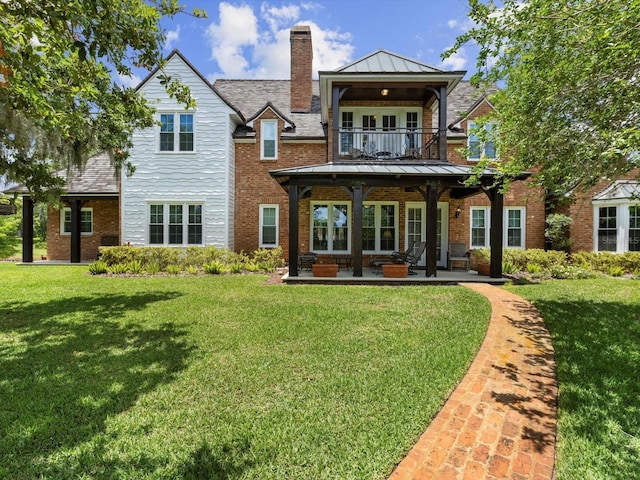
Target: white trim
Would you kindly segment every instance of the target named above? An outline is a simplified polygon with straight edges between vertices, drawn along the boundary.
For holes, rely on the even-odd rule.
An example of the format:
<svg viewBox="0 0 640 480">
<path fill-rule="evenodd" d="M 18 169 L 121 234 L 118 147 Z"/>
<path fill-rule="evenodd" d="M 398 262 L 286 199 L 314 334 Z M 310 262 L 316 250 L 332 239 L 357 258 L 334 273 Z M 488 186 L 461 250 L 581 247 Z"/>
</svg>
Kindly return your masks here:
<svg viewBox="0 0 640 480">
<path fill-rule="evenodd" d="M 490 223 L 491 211 L 490 207 L 486 206 L 471 206 L 469 210 L 469 243 L 470 249 L 484 248 L 488 248 L 490 244 Z M 484 223 L 485 221 L 484 230 L 484 237 L 485 243 L 482 245 L 473 245 L 473 211 L 484 211 Z"/>
<path fill-rule="evenodd" d="M 259 204 L 259 230 L 258 234 L 259 238 L 259 248 L 275 248 L 279 246 L 279 204 Z M 265 244 L 263 239 L 264 215 L 264 210 L 268 208 L 275 208 L 275 244 Z"/>
<path fill-rule="evenodd" d="M 363 202 L 363 206 L 374 206 L 374 236 L 375 250 L 365 250 L 363 245 L 363 254 L 382 254 L 386 253 L 390 254 L 394 251 L 398 250 L 399 240 L 399 223 L 400 213 L 399 202 L 395 201 L 372 201 L 368 202 Z M 383 250 L 381 247 L 381 238 L 380 233 L 382 228 L 381 221 L 382 217 L 381 212 L 381 207 L 384 205 L 389 205 L 394 207 L 394 223 L 393 228 L 395 233 L 393 239 L 394 247 L 390 250 Z"/>
<path fill-rule="evenodd" d="M 310 202 L 310 213 L 309 240 L 310 250 L 317 253 L 328 254 L 347 254 L 351 253 L 352 219 L 352 205 L 350 201 L 323 201 L 319 200 Z M 347 207 L 347 212 L 345 224 L 348 230 L 346 238 L 347 240 L 347 250 L 335 250 L 333 247 L 333 233 L 329 236 L 329 225 L 327 225 L 327 249 L 314 249 L 314 240 L 313 236 L 314 230 L 314 209 L 316 205 L 327 206 L 327 217 L 335 205 L 343 205 Z M 333 225 L 331 225 L 331 229 L 333 229 Z"/>
<path fill-rule="evenodd" d="M 154 201 L 150 200 L 146 202 L 146 209 L 145 216 L 146 220 L 145 231 L 146 245 L 185 247 L 192 246 L 204 246 L 205 232 L 205 223 L 204 202 L 198 201 L 180 201 L 176 200 L 166 201 Z M 163 239 L 162 243 L 151 243 L 150 222 L 150 209 L 151 205 L 163 205 Z M 182 243 L 169 243 L 169 226 L 170 206 L 177 205 L 182 206 Z M 201 239 L 200 243 L 188 243 L 189 231 L 189 206 L 201 206 L 201 212 Z"/>
<path fill-rule="evenodd" d="M 158 110 L 156 112 L 158 125 L 155 131 L 156 137 L 156 153 L 164 155 L 167 154 L 197 154 L 197 148 L 196 142 L 197 134 L 197 120 L 195 111 Z M 191 115 L 193 118 L 192 126 L 193 125 L 193 150 L 180 150 L 180 115 Z M 161 150 L 161 142 L 160 138 L 161 132 L 161 115 L 173 115 L 174 120 L 173 127 L 174 125 L 173 135 L 174 139 L 173 150 Z"/>
<path fill-rule="evenodd" d="M 629 208 L 633 206 L 640 206 L 639 201 L 627 201 L 617 199 L 610 201 L 596 201 L 592 202 L 593 210 L 593 224 L 592 228 L 593 252 L 608 251 L 615 253 L 623 253 L 629 251 L 630 217 Z M 598 240 L 599 220 L 599 208 L 616 208 L 616 241 L 615 250 L 599 250 Z"/>
<path fill-rule="evenodd" d="M 65 231 L 64 227 L 66 211 L 67 212 L 71 213 L 71 207 L 64 207 L 60 209 L 60 229 L 59 231 L 61 236 L 71 236 L 71 231 Z M 85 208 L 81 208 L 81 212 L 91 211 L 91 232 L 81 232 L 81 236 L 89 236 L 93 235 L 94 231 L 94 216 L 92 207 Z M 82 225 L 82 219 L 81 222 Z"/>
<path fill-rule="evenodd" d="M 505 206 L 503 209 L 504 213 L 503 222 L 503 230 L 504 234 L 503 241 L 504 248 L 515 249 L 524 249 L 526 245 L 526 207 L 510 206 Z M 509 228 L 508 223 L 508 215 L 509 211 L 520 211 L 520 222 L 521 240 L 521 244 L 517 246 L 508 246 L 508 232 Z"/>
</svg>

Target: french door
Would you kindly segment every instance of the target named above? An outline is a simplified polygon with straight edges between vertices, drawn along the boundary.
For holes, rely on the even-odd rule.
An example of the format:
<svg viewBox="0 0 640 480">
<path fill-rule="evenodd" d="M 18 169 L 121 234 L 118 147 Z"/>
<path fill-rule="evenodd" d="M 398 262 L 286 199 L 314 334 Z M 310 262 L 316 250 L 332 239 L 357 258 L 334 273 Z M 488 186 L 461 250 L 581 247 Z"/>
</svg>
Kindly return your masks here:
<svg viewBox="0 0 640 480">
<path fill-rule="evenodd" d="M 419 242 L 426 241 L 425 235 L 426 217 L 426 205 L 422 202 L 407 202 L 406 207 L 406 223 L 405 227 L 406 231 L 406 242 L 405 249 L 414 242 Z M 448 230 L 449 204 L 446 202 L 438 202 L 437 209 L 437 229 L 436 233 L 437 243 L 437 251 L 436 266 L 446 268 L 448 243 Z M 419 262 L 420 266 L 426 266 L 426 250 Z"/>
</svg>

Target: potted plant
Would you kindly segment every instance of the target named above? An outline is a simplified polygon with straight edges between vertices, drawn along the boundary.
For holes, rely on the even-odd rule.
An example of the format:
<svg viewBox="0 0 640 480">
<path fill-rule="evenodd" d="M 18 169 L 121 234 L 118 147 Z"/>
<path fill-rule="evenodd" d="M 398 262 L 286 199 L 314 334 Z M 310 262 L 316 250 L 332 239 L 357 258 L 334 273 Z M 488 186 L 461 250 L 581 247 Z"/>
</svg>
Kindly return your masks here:
<svg viewBox="0 0 640 480">
<path fill-rule="evenodd" d="M 406 263 L 394 263 L 392 264 L 383 264 L 382 266 L 383 276 L 389 278 L 403 278 L 407 277 L 408 273 L 408 269 L 409 265 Z"/>
<path fill-rule="evenodd" d="M 316 263 L 312 265 L 313 277 L 336 277 L 338 269 L 338 263 Z"/>
<path fill-rule="evenodd" d="M 471 250 L 470 256 L 471 260 L 471 268 L 476 270 L 478 273 L 478 275 L 486 276 L 490 276 L 490 249 L 486 248 L 481 248 L 477 249 Z"/>
</svg>

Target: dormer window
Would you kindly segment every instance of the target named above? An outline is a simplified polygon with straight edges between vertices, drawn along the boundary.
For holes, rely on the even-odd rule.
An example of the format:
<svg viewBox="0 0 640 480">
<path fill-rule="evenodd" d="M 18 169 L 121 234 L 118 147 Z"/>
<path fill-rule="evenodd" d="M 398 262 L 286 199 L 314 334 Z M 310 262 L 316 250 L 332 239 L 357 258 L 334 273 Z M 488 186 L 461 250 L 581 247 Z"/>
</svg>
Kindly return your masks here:
<svg viewBox="0 0 640 480">
<path fill-rule="evenodd" d="M 488 123 L 485 125 L 486 135 L 482 136 L 487 138 L 482 138 L 473 131 L 477 128 L 475 122 L 469 120 L 468 125 L 469 134 L 468 141 L 468 160 L 477 161 L 482 158 L 493 159 L 497 158 L 495 143 L 492 136 L 492 132 L 495 128 L 494 123 Z"/>
<path fill-rule="evenodd" d="M 277 159 L 277 120 L 262 120 L 260 129 L 261 133 L 261 160 L 273 160 Z"/>
</svg>

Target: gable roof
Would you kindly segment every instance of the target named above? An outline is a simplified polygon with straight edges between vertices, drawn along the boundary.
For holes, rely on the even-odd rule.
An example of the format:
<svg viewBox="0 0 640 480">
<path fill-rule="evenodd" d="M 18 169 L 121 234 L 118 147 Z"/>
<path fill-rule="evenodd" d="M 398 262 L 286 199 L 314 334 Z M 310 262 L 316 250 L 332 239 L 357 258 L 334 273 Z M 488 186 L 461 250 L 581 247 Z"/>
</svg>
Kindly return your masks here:
<svg viewBox="0 0 640 480">
<path fill-rule="evenodd" d="M 381 49 L 380 49 L 334 71 L 334 72 L 353 73 L 444 73 L 444 71 L 403 56 Z"/>
<path fill-rule="evenodd" d="M 170 61 L 175 57 L 178 57 L 198 78 L 230 108 L 240 117 L 244 123 L 245 118 L 239 110 L 235 106 L 228 102 L 228 100 L 213 88 L 213 86 L 196 67 L 192 65 L 182 53 L 178 50 L 174 48 L 165 59 L 166 63 Z M 152 71 L 135 87 L 136 93 L 157 74 L 161 69 L 161 67 L 157 67 Z"/>
</svg>

